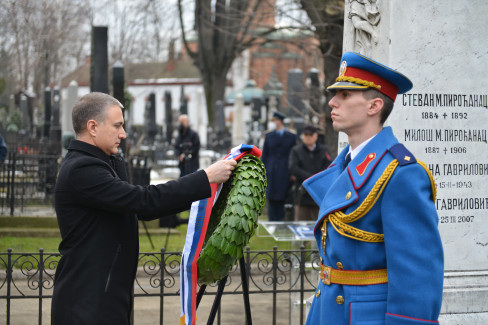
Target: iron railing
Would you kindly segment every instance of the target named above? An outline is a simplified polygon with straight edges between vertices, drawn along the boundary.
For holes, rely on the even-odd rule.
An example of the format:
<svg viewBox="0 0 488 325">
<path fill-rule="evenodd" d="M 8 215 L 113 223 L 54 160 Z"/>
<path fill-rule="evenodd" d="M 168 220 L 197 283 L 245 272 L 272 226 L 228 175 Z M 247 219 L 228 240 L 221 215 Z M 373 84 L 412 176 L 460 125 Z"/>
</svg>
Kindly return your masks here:
<svg viewBox="0 0 488 325">
<path fill-rule="evenodd" d="M 39 204 L 44 205 L 52 205 L 53 192 L 59 165 L 57 156 L 49 155 L 29 154 L 19 153 L 15 152 L 9 152 L 8 157 L 0 166 L 0 208 L 3 215 L 14 215 L 15 212 L 21 213 L 26 206 Z"/>
<path fill-rule="evenodd" d="M 271 295 L 271 299 L 262 299 L 261 305 L 266 303 L 266 310 L 272 310 L 271 315 L 266 315 L 268 324 L 285 324 L 303 324 L 306 316 L 306 299 L 315 291 L 320 265 L 317 250 L 306 249 L 302 246 L 299 250 L 278 250 L 276 246 L 272 251 L 251 251 L 248 247 L 244 253 L 245 267 L 251 301 L 256 301 L 261 295 Z M 25 313 L 24 308 L 13 308 L 13 304 L 20 300 L 23 301 L 22 306 L 26 306 L 28 299 L 37 311 L 30 316 L 29 324 L 43 324 L 50 312 L 49 307 L 54 285 L 54 273 L 60 257 L 60 253 L 47 253 L 40 249 L 38 253 L 15 253 L 10 249 L 5 253 L 0 253 L 0 305 L 5 306 L 5 315 L 0 311 L 0 317 L 4 317 L 7 325 L 12 323 L 18 313 Z M 139 253 L 139 266 L 134 287 L 134 301 L 143 298 L 159 299 L 159 324 L 175 324 L 174 316 L 165 317 L 169 312 L 163 307 L 170 302 L 179 309 L 179 281 L 181 252 L 167 252 L 163 249 L 159 252 Z M 243 295 L 239 268 L 235 266 L 230 272 L 223 295 Z M 216 295 L 216 286 L 208 286 L 203 299 L 213 299 L 207 297 Z M 283 303 L 283 294 L 288 302 L 288 312 L 283 314 L 283 304 L 277 305 L 278 297 Z M 253 315 L 254 322 L 260 325 L 263 315 Z M 217 324 L 225 323 L 219 310 Z M 138 323 L 137 313 L 132 320 L 133 325 Z M 226 299 L 222 299 L 221 308 L 225 307 Z M 277 315 L 278 308 L 282 311 Z"/>
</svg>

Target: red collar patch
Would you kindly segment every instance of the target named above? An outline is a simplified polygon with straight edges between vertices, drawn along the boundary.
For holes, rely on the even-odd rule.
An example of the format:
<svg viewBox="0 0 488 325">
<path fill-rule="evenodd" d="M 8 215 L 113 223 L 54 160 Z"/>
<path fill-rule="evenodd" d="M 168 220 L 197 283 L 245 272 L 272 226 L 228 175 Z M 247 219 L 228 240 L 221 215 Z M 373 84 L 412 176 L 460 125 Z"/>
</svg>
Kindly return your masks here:
<svg viewBox="0 0 488 325">
<path fill-rule="evenodd" d="M 376 154 L 375 153 L 371 153 L 366 156 L 365 160 L 356 166 L 356 170 L 360 176 L 362 176 L 366 170 L 370 162 L 374 160 L 376 158 Z"/>
</svg>

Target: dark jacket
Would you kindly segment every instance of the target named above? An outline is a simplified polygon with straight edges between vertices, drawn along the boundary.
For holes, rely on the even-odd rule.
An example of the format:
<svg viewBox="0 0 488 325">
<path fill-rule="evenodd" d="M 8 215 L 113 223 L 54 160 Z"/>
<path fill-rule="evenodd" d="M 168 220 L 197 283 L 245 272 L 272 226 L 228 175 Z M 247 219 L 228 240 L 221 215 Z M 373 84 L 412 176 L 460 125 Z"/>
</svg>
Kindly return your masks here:
<svg viewBox="0 0 488 325">
<path fill-rule="evenodd" d="M 65 159 L 61 167 L 55 189 L 55 208 L 62 239 L 59 250 L 62 255 L 56 270 L 52 306 L 52 323 L 57 325 L 96 324 L 129 324 L 131 305 L 131 295 L 137 267 L 139 246 L 138 239 L 138 220 L 135 214 L 160 216 L 188 209 L 193 201 L 209 197 L 211 193 L 208 178 L 203 170 L 177 180 L 158 185 L 137 186 L 127 183 L 123 161 L 108 156 L 96 147 L 81 141 L 72 140 Z"/>
<path fill-rule="evenodd" d="M 4 161 L 6 159 L 7 155 L 7 146 L 2 136 L 0 134 L 0 162 Z"/>
<path fill-rule="evenodd" d="M 301 143 L 292 148 L 290 155 L 290 159 L 289 163 L 290 173 L 296 177 L 296 186 L 298 191 L 297 195 L 302 195 L 299 204 L 306 206 L 316 206 L 316 204 L 307 192 L 300 188 L 304 180 L 314 175 L 315 174 L 324 170 L 328 167 L 331 162 L 331 158 L 329 154 L 326 146 L 318 142 L 312 152 L 307 146 Z"/>
<path fill-rule="evenodd" d="M 179 133 L 176 139 L 175 144 L 175 153 L 178 158 L 181 153 L 191 154 L 191 158 L 186 156 L 184 160 L 179 163 L 179 167 L 183 175 L 187 174 L 188 172 L 192 172 L 198 170 L 199 166 L 199 156 L 200 142 L 199 138 L 198 133 L 194 131 L 189 127 L 185 133 Z M 186 159 L 190 159 L 190 170 L 185 173 L 185 166 Z"/>
<path fill-rule="evenodd" d="M 290 184 L 289 177 L 288 163 L 290 152 L 293 146 L 296 145 L 297 138 L 295 134 L 285 130 L 281 136 L 277 131 L 273 131 L 266 134 L 261 158 L 263 163 L 265 164 L 267 176 L 267 183 L 266 198 L 269 200 L 280 201 L 284 201 L 286 198 Z"/>
</svg>

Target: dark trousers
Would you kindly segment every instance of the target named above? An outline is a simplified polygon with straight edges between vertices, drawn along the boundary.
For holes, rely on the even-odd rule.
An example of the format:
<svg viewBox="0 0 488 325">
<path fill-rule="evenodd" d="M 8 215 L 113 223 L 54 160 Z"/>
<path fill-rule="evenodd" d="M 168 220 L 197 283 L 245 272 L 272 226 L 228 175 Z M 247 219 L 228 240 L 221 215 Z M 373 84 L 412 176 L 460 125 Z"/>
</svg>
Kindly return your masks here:
<svg viewBox="0 0 488 325">
<path fill-rule="evenodd" d="M 189 174 L 193 173 L 197 171 L 197 169 L 192 170 L 188 173 L 187 173 L 185 169 L 180 169 L 180 177 L 182 177 L 186 175 Z"/>
<path fill-rule="evenodd" d="M 285 216 L 284 201 L 281 201 L 267 200 L 268 204 L 268 221 L 283 221 L 283 220 Z"/>
<path fill-rule="evenodd" d="M 295 206 L 295 220 L 298 221 L 313 221 L 317 220 L 319 211 L 319 207 L 315 205 L 315 206 L 296 205 L 298 206 Z"/>
</svg>

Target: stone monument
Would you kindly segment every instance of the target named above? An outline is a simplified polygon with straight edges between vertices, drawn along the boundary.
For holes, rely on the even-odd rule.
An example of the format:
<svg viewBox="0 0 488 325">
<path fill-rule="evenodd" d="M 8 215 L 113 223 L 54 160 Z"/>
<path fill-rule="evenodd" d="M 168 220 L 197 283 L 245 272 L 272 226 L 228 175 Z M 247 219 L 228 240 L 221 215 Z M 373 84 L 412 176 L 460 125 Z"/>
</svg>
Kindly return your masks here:
<svg viewBox="0 0 488 325">
<path fill-rule="evenodd" d="M 73 108 L 76 103 L 78 99 L 78 83 L 74 80 L 72 80 L 67 88 L 67 92 L 66 99 L 64 103 L 61 116 L 63 121 L 61 122 L 62 126 L 63 135 L 65 134 L 69 134 L 74 136 L 74 131 L 72 123 L 72 114 Z"/>
<path fill-rule="evenodd" d="M 426 163 L 436 179 L 438 191 L 436 202 L 439 218 L 439 227 L 444 246 L 445 266 L 444 296 L 440 324 L 488 324 L 488 147 L 487 136 L 488 114 L 488 91 L 486 79 L 488 72 L 488 38 L 485 33 L 488 8 L 484 0 L 437 1 L 429 0 L 395 1 L 391 0 L 346 0 L 343 50 L 360 52 L 404 73 L 412 80 L 414 87 L 409 93 L 398 96 L 388 123 L 393 127 L 396 137 L 408 147 L 418 159 Z M 347 138 L 339 136 L 339 151 L 346 145 Z"/>
<path fill-rule="evenodd" d="M 234 112 L 232 124 L 232 146 L 236 146 L 245 143 L 244 136 L 244 129 L 243 110 L 244 102 L 242 94 L 238 93 L 236 96 L 234 106 Z"/>
</svg>

